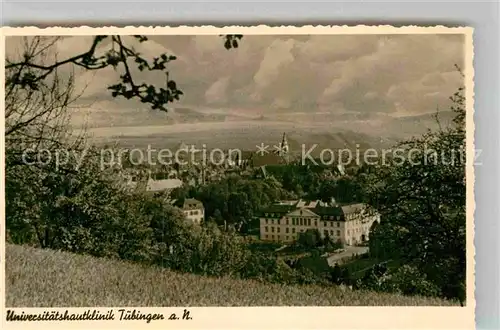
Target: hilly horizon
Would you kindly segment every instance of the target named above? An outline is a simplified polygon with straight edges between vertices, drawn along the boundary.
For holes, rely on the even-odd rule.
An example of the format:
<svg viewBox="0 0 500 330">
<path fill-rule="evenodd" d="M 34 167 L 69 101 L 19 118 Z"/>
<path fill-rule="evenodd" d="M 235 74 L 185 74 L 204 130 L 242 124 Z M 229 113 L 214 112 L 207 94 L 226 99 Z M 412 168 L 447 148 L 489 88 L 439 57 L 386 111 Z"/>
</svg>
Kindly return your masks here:
<svg viewBox="0 0 500 330">
<path fill-rule="evenodd" d="M 273 121 L 260 117 L 255 120 L 245 120 L 220 114 L 207 115 L 188 108 L 179 108 L 171 115 L 176 120 L 160 125 L 144 125 L 97 127 L 88 129 L 93 142 L 99 145 L 114 143 L 126 148 L 145 148 L 149 145 L 154 148 L 172 148 L 182 143 L 210 150 L 216 148 L 224 149 L 237 148 L 247 150 L 254 150 L 258 144 L 263 143 L 269 145 L 271 149 L 281 141 L 283 133 L 286 133 L 291 151 L 300 151 L 304 144 L 305 151 L 317 144 L 316 150 L 326 149 L 361 149 L 373 148 L 378 149 L 391 147 L 398 141 L 425 133 L 428 129 L 435 130 L 439 128 L 434 114 L 430 113 L 421 115 L 393 118 L 385 124 L 385 135 L 381 135 L 368 121 L 361 125 L 347 125 L 341 122 L 333 123 L 298 123 L 291 121 Z M 450 111 L 445 111 L 438 114 L 441 127 L 447 127 L 452 121 L 454 114 Z M 402 134 L 391 133 L 397 131 L 406 133 Z"/>
<path fill-rule="evenodd" d="M 128 127 L 119 135 L 94 137 L 94 142 L 100 145 L 107 144 L 117 144 L 121 147 L 142 149 L 150 146 L 154 148 L 168 148 L 179 149 L 180 145 L 189 146 L 193 145 L 198 149 L 204 148 L 210 150 L 215 148 L 222 149 L 230 149 L 255 150 L 257 145 L 263 144 L 268 145 L 270 151 L 281 142 L 283 133 L 286 133 L 289 146 L 291 152 L 300 152 L 303 147 L 306 151 L 317 145 L 314 150 L 328 149 L 353 149 L 382 148 L 392 145 L 395 141 L 391 139 L 382 139 L 365 134 L 346 130 L 324 131 L 305 128 L 299 128 L 288 125 L 247 127 L 243 125 L 237 128 L 218 126 L 216 130 L 213 126 L 203 129 L 192 129 L 188 131 L 171 131 L 162 132 L 163 126 L 149 127 L 144 127 L 150 133 L 142 132 L 140 128 L 132 130 Z"/>
</svg>

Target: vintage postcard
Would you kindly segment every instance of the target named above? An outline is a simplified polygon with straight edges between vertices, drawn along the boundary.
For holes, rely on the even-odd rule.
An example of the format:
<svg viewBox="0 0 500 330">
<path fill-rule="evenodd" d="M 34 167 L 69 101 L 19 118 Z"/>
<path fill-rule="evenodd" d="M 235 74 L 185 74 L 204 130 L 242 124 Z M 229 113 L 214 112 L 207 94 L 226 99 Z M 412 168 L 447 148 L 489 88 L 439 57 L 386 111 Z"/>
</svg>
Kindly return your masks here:
<svg viewBox="0 0 500 330">
<path fill-rule="evenodd" d="M 320 26 L 186 27 L 2 28 L 3 71 L 1 163 L 2 169 L 1 227 L 2 327 L 6 329 L 167 329 L 386 329 L 474 329 L 474 165 L 473 78 L 473 28 L 464 27 Z"/>
</svg>

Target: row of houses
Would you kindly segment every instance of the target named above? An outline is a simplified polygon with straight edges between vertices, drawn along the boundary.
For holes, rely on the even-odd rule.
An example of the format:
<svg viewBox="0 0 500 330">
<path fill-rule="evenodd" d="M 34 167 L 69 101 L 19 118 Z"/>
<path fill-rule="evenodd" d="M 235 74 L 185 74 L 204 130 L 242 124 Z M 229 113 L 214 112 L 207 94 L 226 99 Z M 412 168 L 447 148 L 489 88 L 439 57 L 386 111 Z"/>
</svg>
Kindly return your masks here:
<svg viewBox="0 0 500 330">
<path fill-rule="evenodd" d="M 338 241 L 346 245 L 356 245 L 368 241 L 370 229 L 375 222 L 380 223 L 380 214 L 375 210 L 363 203 L 346 204 L 342 205 L 338 204 L 334 201 L 327 203 L 320 201 L 311 201 L 297 200 L 295 201 L 282 201 L 263 209 L 259 216 L 260 226 L 260 236 L 262 240 L 280 242 L 291 242 L 297 239 L 299 234 L 311 229 L 318 230 L 322 237 L 328 236 L 335 241 Z"/>
</svg>

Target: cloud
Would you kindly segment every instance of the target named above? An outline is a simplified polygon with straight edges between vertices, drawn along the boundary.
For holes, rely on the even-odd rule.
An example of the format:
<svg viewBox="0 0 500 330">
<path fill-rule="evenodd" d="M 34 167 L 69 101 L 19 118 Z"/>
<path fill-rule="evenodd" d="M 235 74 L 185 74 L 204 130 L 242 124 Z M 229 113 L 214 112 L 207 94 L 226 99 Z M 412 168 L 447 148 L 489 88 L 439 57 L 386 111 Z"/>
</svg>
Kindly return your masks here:
<svg viewBox="0 0 500 330">
<path fill-rule="evenodd" d="M 211 85 L 207 90 L 205 93 L 205 98 L 207 102 L 207 103 L 211 104 L 212 103 L 225 103 L 227 97 L 226 93 L 230 79 L 230 77 L 222 77 Z"/>
<path fill-rule="evenodd" d="M 463 81 L 461 77 L 454 69 L 455 64 L 464 65 L 464 37 L 460 35 L 366 35 L 266 36 L 252 35 L 244 36 L 237 49 L 225 50 L 221 36 L 151 36 L 147 42 L 139 43 L 133 38 L 124 36 L 124 41 L 139 51 L 144 57 L 149 58 L 165 53 L 177 55 L 177 60 L 169 63 L 170 77 L 177 82 L 184 95 L 179 103 L 175 105 L 210 112 L 209 108 L 228 113 L 237 109 L 242 115 L 271 117 L 277 114 L 282 117 L 303 122 L 324 117 L 325 121 L 346 120 L 353 118 L 368 118 L 382 121 L 397 117 L 422 114 L 435 111 L 436 107 L 444 110 L 448 105 L 448 98 Z M 98 118 L 110 118 L 101 113 L 127 110 L 140 112 L 149 111 L 144 105 L 129 101 L 119 102 L 111 97 L 106 87 L 117 81 L 119 74 L 110 68 L 93 72 L 76 71 L 78 88 L 86 87 L 83 101 L 114 102 L 120 105 L 119 109 L 107 110 L 108 106 L 99 108 L 96 125 L 106 125 L 105 121 Z M 57 44 L 58 56 L 66 56 L 87 50 L 92 39 L 88 37 L 66 37 Z M 144 74 L 137 71 L 133 73 L 140 81 L 161 85 L 165 83 L 165 76 L 161 74 Z M 12 49 L 19 49 L 19 39 L 8 38 Z M 104 49 L 109 46 L 104 42 L 100 48 Z M 114 122 L 126 119 L 117 117 Z"/>
</svg>

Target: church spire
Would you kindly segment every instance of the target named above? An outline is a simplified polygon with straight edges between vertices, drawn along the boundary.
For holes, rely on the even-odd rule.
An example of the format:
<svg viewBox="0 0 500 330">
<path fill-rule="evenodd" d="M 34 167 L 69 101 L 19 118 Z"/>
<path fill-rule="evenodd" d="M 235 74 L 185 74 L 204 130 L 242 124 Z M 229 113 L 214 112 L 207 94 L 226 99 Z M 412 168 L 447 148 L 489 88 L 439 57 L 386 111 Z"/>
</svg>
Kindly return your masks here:
<svg viewBox="0 0 500 330">
<path fill-rule="evenodd" d="M 276 153 L 280 156 L 284 156 L 289 153 L 288 141 L 287 143 L 286 133 L 283 133 L 283 135 L 281 143 L 279 144 L 279 148 L 277 148 L 277 152 Z"/>
<path fill-rule="evenodd" d="M 289 149 L 286 136 L 286 134 L 284 131 L 282 140 L 281 145 L 281 150 L 282 154 L 284 154 L 288 153 Z"/>
</svg>

